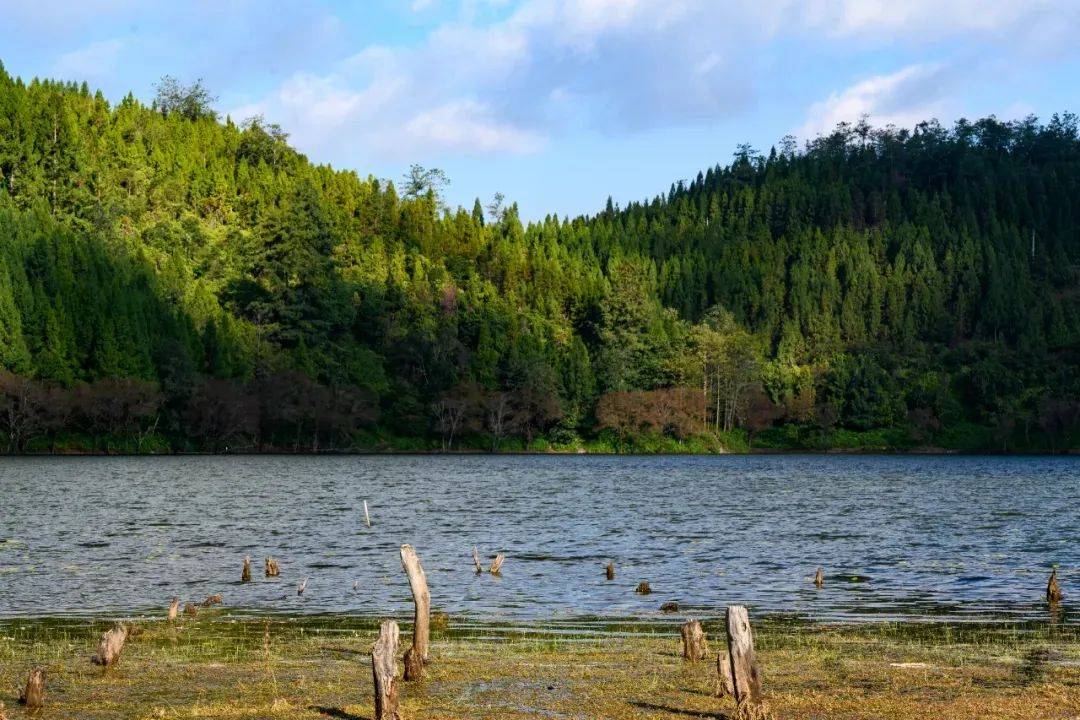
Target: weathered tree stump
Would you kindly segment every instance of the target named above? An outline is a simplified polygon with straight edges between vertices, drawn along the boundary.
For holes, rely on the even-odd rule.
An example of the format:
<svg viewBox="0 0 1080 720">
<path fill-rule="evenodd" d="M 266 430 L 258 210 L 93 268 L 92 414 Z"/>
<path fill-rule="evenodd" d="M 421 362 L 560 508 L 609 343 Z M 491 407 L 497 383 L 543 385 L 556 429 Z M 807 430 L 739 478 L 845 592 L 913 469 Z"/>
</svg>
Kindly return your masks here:
<svg viewBox="0 0 1080 720">
<path fill-rule="evenodd" d="M 651 594 L 652 590 L 648 581 L 641 581 L 634 590 L 636 594 L 646 595 Z"/>
<path fill-rule="evenodd" d="M 185 615 L 193 617 L 197 615 L 198 611 L 198 607 L 192 603 L 185 603 L 183 611 Z"/>
<path fill-rule="evenodd" d="M 252 578 L 251 571 L 251 564 L 249 555 L 244 557 L 241 581 L 243 583 L 251 582 Z"/>
<path fill-rule="evenodd" d="M 174 622 L 178 616 L 180 605 L 180 601 L 178 597 L 174 597 L 171 602 L 168 610 L 167 617 L 168 622 Z"/>
<path fill-rule="evenodd" d="M 424 664 L 429 661 L 430 619 L 430 595 L 424 571 L 413 546 L 405 544 L 401 547 L 400 554 L 402 565 L 408 576 L 415 606 L 412 645 L 406 653 L 404 660 L 406 681 L 422 680 Z"/>
<path fill-rule="evenodd" d="M 728 652 L 724 651 L 717 653 L 717 678 L 716 695 L 721 698 L 734 695 L 734 686 L 730 656 Z"/>
<path fill-rule="evenodd" d="M 682 654 L 684 659 L 692 662 L 696 662 L 704 659 L 708 653 L 708 647 L 706 637 L 699 621 L 695 620 L 689 620 L 681 627 L 682 649 Z"/>
<path fill-rule="evenodd" d="M 664 613 L 677 613 L 680 609 L 678 602 L 673 601 L 669 601 L 664 603 L 660 607 L 660 611 Z"/>
<path fill-rule="evenodd" d="M 396 675 L 396 656 L 399 644 L 399 630 L 396 622 L 386 619 L 381 625 L 379 637 L 372 647 L 371 654 L 374 688 L 375 720 L 401 720 L 398 708 L 399 696 Z"/>
<path fill-rule="evenodd" d="M 265 560 L 265 577 L 276 577 L 280 573 L 277 561 L 273 558 L 268 556 Z"/>
<path fill-rule="evenodd" d="M 477 547 L 474 545 L 473 552 L 473 558 L 475 570 L 476 573 L 479 574 L 483 573 L 483 569 Z"/>
<path fill-rule="evenodd" d="M 8 717 L 5 711 L 4 703 L 0 700 L 0 720 L 8 720 Z"/>
<path fill-rule="evenodd" d="M 222 596 L 219 592 L 219 594 L 208 595 L 203 601 L 202 606 L 208 608 L 214 605 L 222 603 Z"/>
<path fill-rule="evenodd" d="M 93 662 L 104 667 L 114 666 L 118 662 L 128 635 L 128 629 L 123 623 L 118 623 L 115 627 L 104 633 L 101 637 L 96 654 L 92 658 Z"/>
<path fill-rule="evenodd" d="M 44 706 L 45 696 L 45 670 L 41 667 L 36 667 L 31 670 L 24 689 L 19 699 L 20 704 L 24 705 L 28 709 L 39 709 Z"/>
<path fill-rule="evenodd" d="M 493 575 L 499 575 L 501 572 L 501 568 L 504 562 L 505 558 L 503 553 L 497 554 L 490 567 L 489 572 Z"/>
<path fill-rule="evenodd" d="M 822 588 L 824 584 L 824 577 L 823 570 L 820 566 L 815 573 L 814 583 L 817 588 Z"/>
<path fill-rule="evenodd" d="M 305 592 L 308 580 L 308 578 L 304 578 L 299 584 L 297 588 L 297 595 L 300 596 Z"/>
<path fill-rule="evenodd" d="M 1057 568 L 1054 567 L 1048 581 L 1046 591 L 1046 598 L 1048 603 L 1053 604 L 1059 603 L 1063 598 L 1063 594 L 1058 581 L 1057 574 Z"/>
<path fill-rule="evenodd" d="M 727 608 L 726 618 L 727 622 L 728 644 L 734 693 L 737 704 L 739 718 L 752 719 L 768 717 L 768 711 L 763 700 L 760 673 L 755 654 L 752 631 L 745 606 L 735 605 Z"/>
<path fill-rule="evenodd" d="M 613 562 L 609 562 L 605 569 L 605 576 L 608 581 L 615 579 L 615 567 Z"/>
</svg>

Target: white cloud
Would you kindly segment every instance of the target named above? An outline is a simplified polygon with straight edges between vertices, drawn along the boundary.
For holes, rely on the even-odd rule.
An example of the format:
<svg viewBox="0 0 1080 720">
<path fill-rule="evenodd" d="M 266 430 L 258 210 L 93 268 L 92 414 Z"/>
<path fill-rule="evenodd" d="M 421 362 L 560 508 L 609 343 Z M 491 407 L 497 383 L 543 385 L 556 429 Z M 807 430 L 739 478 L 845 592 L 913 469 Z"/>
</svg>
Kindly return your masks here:
<svg viewBox="0 0 1080 720">
<path fill-rule="evenodd" d="M 116 39 L 94 42 L 80 49 L 60 55 L 54 64 L 53 71 L 57 76 L 63 79 L 87 79 L 104 77 L 108 75 L 115 69 L 120 53 L 124 46 L 123 42 Z"/>
<path fill-rule="evenodd" d="M 915 64 L 890 74 L 878 75 L 862 80 L 839 92 L 834 92 L 826 99 L 811 106 L 806 122 L 795 133 L 802 138 L 809 138 L 832 131 L 841 122 L 855 123 L 864 115 L 869 116 L 873 123 L 880 126 L 892 124 L 901 127 L 911 127 L 924 120 L 941 116 L 949 111 L 947 96 L 950 83 L 948 70 L 943 65 Z"/>
</svg>

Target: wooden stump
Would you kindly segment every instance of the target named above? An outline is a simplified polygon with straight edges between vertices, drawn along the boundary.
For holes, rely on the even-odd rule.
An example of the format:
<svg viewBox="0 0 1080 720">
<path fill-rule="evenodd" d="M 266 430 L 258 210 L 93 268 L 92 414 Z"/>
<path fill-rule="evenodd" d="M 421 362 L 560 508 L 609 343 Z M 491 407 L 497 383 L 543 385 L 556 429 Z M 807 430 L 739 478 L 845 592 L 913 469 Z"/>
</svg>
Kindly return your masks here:
<svg viewBox="0 0 1080 720">
<path fill-rule="evenodd" d="M 369 513 L 368 504 L 366 500 L 363 501 L 364 513 L 366 527 L 371 528 L 371 521 Z"/>
<path fill-rule="evenodd" d="M 429 661 L 430 615 L 430 596 L 425 574 L 414 548 L 408 544 L 401 546 L 400 553 L 402 565 L 408 576 L 415 607 L 412 645 L 405 657 L 405 681 L 422 680 L 424 664 Z"/>
<path fill-rule="evenodd" d="M 695 620 L 689 620 L 681 627 L 682 649 L 682 654 L 684 659 L 692 662 L 696 662 L 704 659 L 708 653 L 708 647 L 706 637 L 699 621 Z"/>
<path fill-rule="evenodd" d="M 265 560 L 265 577 L 275 577 L 279 575 L 279 569 L 277 561 L 273 558 L 268 556 Z"/>
<path fill-rule="evenodd" d="M 1046 591 L 1046 598 L 1048 603 L 1053 604 L 1059 603 L 1063 598 L 1063 594 L 1061 590 L 1057 576 L 1057 569 L 1054 567 L 1048 581 Z"/>
<path fill-rule="evenodd" d="M 252 579 L 250 557 L 246 555 L 244 558 L 242 571 L 241 582 L 244 583 L 251 582 Z"/>
<path fill-rule="evenodd" d="M 167 617 L 168 622 L 174 622 L 178 616 L 180 605 L 180 601 L 178 597 L 174 597 L 171 602 L 168 610 Z"/>
<path fill-rule="evenodd" d="M 207 608 L 222 602 L 222 596 L 220 593 L 207 596 L 203 601 L 202 606 Z"/>
<path fill-rule="evenodd" d="M 476 573 L 479 574 L 483 573 L 483 569 L 479 555 L 478 550 L 476 546 L 474 546 L 473 551 L 473 559 Z"/>
<path fill-rule="evenodd" d="M 727 622 L 728 644 L 734 693 L 738 708 L 738 718 L 763 718 L 769 715 L 763 700 L 759 667 L 756 660 L 752 633 L 747 610 L 744 606 L 734 605 L 727 608 L 726 618 Z"/>
<path fill-rule="evenodd" d="M 605 576 L 608 581 L 615 579 L 615 567 L 613 562 L 609 562 L 605 569 Z"/>
<path fill-rule="evenodd" d="M 636 594 L 646 595 L 651 594 L 652 590 L 648 581 L 643 581 L 638 584 L 635 590 Z"/>
<path fill-rule="evenodd" d="M 96 664 L 106 667 L 113 666 L 118 662 L 128 635 L 128 628 L 119 622 L 115 627 L 103 634 L 99 642 L 97 651 L 91 660 Z"/>
<path fill-rule="evenodd" d="M 727 651 L 717 653 L 717 682 L 716 695 L 721 698 L 734 695 L 734 686 L 730 656 Z"/>
<path fill-rule="evenodd" d="M 5 711 L 4 703 L 0 700 L 0 720 L 8 720 L 8 717 Z"/>
<path fill-rule="evenodd" d="M 185 615 L 193 617 L 197 615 L 198 611 L 198 607 L 191 603 L 185 603 L 183 611 Z"/>
<path fill-rule="evenodd" d="M 823 570 L 820 566 L 815 573 L 814 583 L 817 588 L 822 588 L 824 584 L 824 579 Z"/>
<path fill-rule="evenodd" d="M 678 602 L 673 601 L 669 601 L 664 603 L 660 607 L 660 611 L 664 613 L 674 613 L 679 612 L 680 608 Z"/>
<path fill-rule="evenodd" d="M 402 720 L 398 709 L 399 697 L 396 675 L 396 658 L 399 642 L 399 630 L 396 622 L 386 619 L 381 625 L 379 637 L 372 647 L 371 654 L 374 688 L 375 720 Z"/>
<path fill-rule="evenodd" d="M 297 595 L 300 596 L 305 592 L 308 580 L 308 578 L 304 578 L 298 586 L 297 589 Z"/>
<path fill-rule="evenodd" d="M 45 696 L 45 670 L 41 667 L 36 667 L 31 670 L 26 683 L 25 687 L 18 701 L 28 709 L 39 709 L 44 706 Z"/>
<path fill-rule="evenodd" d="M 505 558 L 503 554 L 499 552 L 496 556 L 489 569 L 489 572 L 494 575 L 499 575 L 501 572 L 501 568 L 504 562 Z"/>
</svg>

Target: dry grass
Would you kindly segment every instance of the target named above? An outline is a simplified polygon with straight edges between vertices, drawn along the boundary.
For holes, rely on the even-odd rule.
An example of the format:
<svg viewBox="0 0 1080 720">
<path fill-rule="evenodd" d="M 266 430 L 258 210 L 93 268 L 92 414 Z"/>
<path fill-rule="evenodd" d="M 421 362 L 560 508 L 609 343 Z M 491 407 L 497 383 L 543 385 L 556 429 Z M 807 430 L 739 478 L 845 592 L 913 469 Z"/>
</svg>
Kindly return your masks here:
<svg viewBox="0 0 1080 720">
<path fill-rule="evenodd" d="M 96 636 L 108 623 L 7 622 L 0 624 L 0 696 L 10 720 L 27 716 L 16 704 L 18 688 L 34 663 L 47 667 L 47 707 L 35 718 L 283 718 L 372 718 L 372 691 L 368 650 L 376 635 L 374 622 L 349 618 L 244 620 L 208 613 L 179 623 L 146 622 L 128 644 L 119 665 L 106 671 L 89 663 Z M 951 627 L 940 625 L 888 625 L 827 627 L 763 621 L 756 631 L 769 705 L 778 718 L 889 719 L 1080 718 L 1080 630 L 1075 627 Z M 679 656 L 677 624 L 620 627 L 630 634 L 610 635 L 601 628 L 570 635 L 551 634 L 544 627 L 486 627 L 452 622 L 436 633 L 427 680 L 403 686 L 403 712 L 409 720 L 608 718 L 728 718 L 735 710 L 731 701 L 713 698 L 715 663 L 686 664 Z M 717 637 L 718 627 L 705 623 L 710 638 Z"/>
</svg>

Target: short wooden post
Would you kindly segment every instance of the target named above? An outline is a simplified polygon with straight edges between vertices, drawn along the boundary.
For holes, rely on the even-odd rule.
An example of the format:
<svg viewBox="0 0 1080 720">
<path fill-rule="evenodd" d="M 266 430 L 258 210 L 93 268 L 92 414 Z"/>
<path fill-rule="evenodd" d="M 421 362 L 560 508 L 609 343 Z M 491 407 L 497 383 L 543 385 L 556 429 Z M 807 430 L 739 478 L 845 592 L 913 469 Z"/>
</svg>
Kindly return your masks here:
<svg viewBox="0 0 1080 720">
<path fill-rule="evenodd" d="M 425 574 L 414 548 L 409 544 L 401 546 L 400 553 L 402 565 L 408 576 L 415 607 L 412 645 L 405 655 L 405 681 L 422 680 L 424 664 L 429 661 L 430 619 L 430 596 Z"/>
<path fill-rule="evenodd" d="M 476 573 L 479 574 L 483 573 L 483 569 L 479 555 L 478 550 L 476 546 L 474 546 L 473 551 L 473 558 L 475 570 Z"/>
<path fill-rule="evenodd" d="M 279 569 L 277 561 L 273 558 L 268 556 L 265 560 L 265 577 L 275 577 L 279 575 Z"/>
<path fill-rule="evenodd" d="M 494 575 L 499 575 L 501 572 L 501 568 L 504 562 L 505 558 L 503 554 L 499 552 L 496 556 L 489 569 L 489 572 Z"/>
<path fill-rule="evenodd" d="M 252 578 L 251 571 L 251 564 L 249 555 L 244 557 L 241 580 L 242 584 L 243 583 L 251 582 Z"/>
<path fill-rule="evenodd" d="M 822 588 L 824 584 L 824 577 L 823 570 L 820 566 L 815 573 L 814 583 L 817 588 Z"/>
<path fill-rule="evenodd" d="M 615 579 L 615 567 L 613 562 L 609 562 L 605 569 L 605 576 L 608 581 Z"/>
<path fill-rule="evenodd" d="M 697 662 L 705 658 L 708 653 L 708 647 L 706 637 L 699 621 L 695 620 L 689 620 L 681 627 L 682 649 L 682 654 L 684 659 L 692 662 Z"/>
<path fill-rule="evenodd" d="M 93 663 L 106 667 L 113 666 L 118 662 L 128 635 L 128 628 L 123 624 L 118 622 L 115 627 L 104 633 L 101 637 L 96 654 L 92 658 Z"/>
<path fill-rule="evenodd" d="M 39 709 L 44 706 L 45 696 L 45 670 L 41 667 L 36 667 L 31 670 L 26 683 L 25 687 L 18 701 L 28 709 Z"/>
<path fill-rule="evenodd" d="M 721 698 L 734 695 L 734 686 L 730 656 L 725 650 L 717 653 L 717 682 L 716 695 Z"/>
<path fill-rule="evenodd" d="M 399 698 L 396 674 L 396 656 L 399 644 L 399 629 L 397 623 L 391 620 L 385 620 L 381 624 L 379 637 L 372 647 L 371 654 L 374 688 L 375 720 L 401 720 L 398 708 Z"/>
<path fill-rule="evenodd" d="M 1048 603 L 1053 604 L 1059 603 L 1063 598 L 1063 594 L 1058 581 L 1057 574 L 1057 568 L 1055 567 L 1052 572 L 1048 581 L 1046 591 L 1046 598 Z"/>
<path fill-rule="evenodd" d="M 179 613 L 180 601 L 178 597 L 174 597 L 169 607 L 167 615 L 167 620 L 171 622 L 175 621 Z"/>
<path fill-rule="evenodd" d="M 768 713 L 763 700 L 760 673 L 756 658 L 751 627 L 746 607 L 739 605 L 728 606 L 726 615 L 728 639 L 728 652 L 730 657 L 734 694 L 738 707 L 738 718 L 758 718 L 767 717 Z"/>
<path fill-rule="evenodd" d="M 646 595 L 651 594 L 652 590 L 650 585 L 648 581 L 641 581 L 635 589 L 636 594 Z"/>
</svg>

